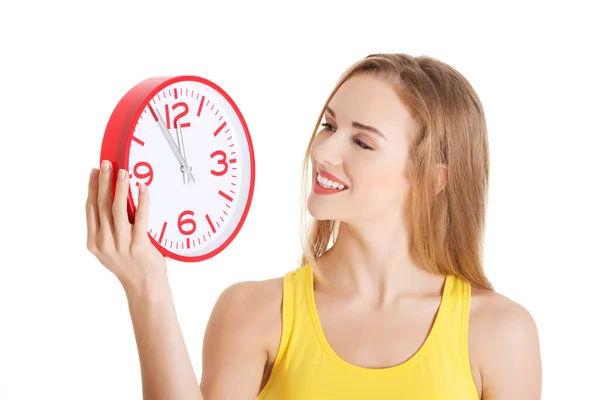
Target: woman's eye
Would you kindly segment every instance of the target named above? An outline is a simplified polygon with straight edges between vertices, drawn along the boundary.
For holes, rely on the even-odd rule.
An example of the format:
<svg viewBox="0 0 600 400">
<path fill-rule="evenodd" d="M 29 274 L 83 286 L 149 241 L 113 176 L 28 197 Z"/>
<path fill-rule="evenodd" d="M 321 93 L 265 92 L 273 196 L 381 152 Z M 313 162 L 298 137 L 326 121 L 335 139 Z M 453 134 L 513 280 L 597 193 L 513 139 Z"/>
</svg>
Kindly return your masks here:
<svg viewBox="0 0 600 400">
<path fill-rule="evenodd" d="M 329 131 L 333 131 L 333 127 L 329 124 L 325 122 L 324 122 L 320 124 L 322 125 L 321 126 L 325 128 L 325 129 Z"/>
<path fill-rule="evenodd" d="M 369 150 L 374 150 L 373 148 L 363 142 L 362 140 L 358 139 L 354 139 L 353 142 L 358 146 L 364 149 Z M 332 132 L 334 132 L 334 129 L 332 125 L 328 123 L 324 122 L 320 124 L 325 130 Z"/>
<path fill-rule="evenodd" d="M 354 142 L 356 144 L 360 147 L 367 150 L 372 150 L 374 149 L 363 142 L 363 141 L 359 139 L 355 139 Z"/>
</svg>

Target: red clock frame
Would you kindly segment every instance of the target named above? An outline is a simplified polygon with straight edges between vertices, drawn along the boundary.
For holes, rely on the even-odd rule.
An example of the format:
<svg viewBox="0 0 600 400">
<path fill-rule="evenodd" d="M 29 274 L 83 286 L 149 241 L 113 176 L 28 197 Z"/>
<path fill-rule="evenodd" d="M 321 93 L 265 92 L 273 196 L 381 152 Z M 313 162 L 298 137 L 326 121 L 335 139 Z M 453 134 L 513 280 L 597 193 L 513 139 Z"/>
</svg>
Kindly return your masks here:
<svg viewBox="0 0 600 400">
<path fill-rule="evenodd" d="M 178 82 L 193 81 L 206 85 L 219 93 L 227 101 L 234 111 L 243 128 L 248 148 L 250 169 L 249 173 L 250 179 L 246 204 L 240 219 L 235 228 L 222 244 L 210 252 L 199 256 L 184 256 L 172 252 L 161 245 L 148 233 L 148 236 L 153 244 L 164 256 L 183 262 L 198 262 L 212 258 L 228 247 L 238 234 L 245 222 L 253 199 L 255 180 L 255 161 L 253 145 L 247 124 L 241 112 L 235 102 L 220 86 L 209 80 L 201 77 L 190 75 L 181 75 L 183 76 L 151 77 L 137 84 L 124 95 L 113 110 L 106 127 L 101 147 L 100 161 L 108 160 L 112 163 L 114 172 L 121 168 L 129 171 L 129 162 L 130 148 L 136 124 L 141 114 L 152 98 L 167 87 Z M 130 187 L 129 189 L 127 209 L 130 222 L 133 223 L 136 209 Z M 113 196 L 116 188 L 116 174 L 113 174 L 112 186 Z"/>
</svg>

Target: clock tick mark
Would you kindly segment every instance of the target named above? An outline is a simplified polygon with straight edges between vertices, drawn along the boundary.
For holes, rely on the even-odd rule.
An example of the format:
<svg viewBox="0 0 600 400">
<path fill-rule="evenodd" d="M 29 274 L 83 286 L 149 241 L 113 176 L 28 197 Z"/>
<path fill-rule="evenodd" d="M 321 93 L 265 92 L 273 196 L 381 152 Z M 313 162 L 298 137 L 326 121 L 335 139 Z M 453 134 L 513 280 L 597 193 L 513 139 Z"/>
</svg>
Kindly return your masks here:
<svg viewBox="0 0 600 400">
<path fill-rule="evenodd" d="M 166 229 L 167 225 L 167 224 L 166 220 L 163 224 L 159 239 L 159 243 L 162 243 Z"/>
<path fill-rule="evenodd" d="M 217 232 L 210 217 L 207 213 L 205 216 L 205 217 L 213 233 Z M 210 231 L 209 234 L 210 236 Z"/>
<path fill-rule="evenodd" d="M 223 129 L 226 125 L 227 123 L 226 121 L 222 123 L 217 129 L 214 133 L 213 135 L 216 137 Z"/>
<path fill-rule="evenodd" d="M 205 98 L 204 94 L 201 99 L 197 113 L 198 118 L 199 117 L 203 108 L 204 103 L 205 99 Z"/>
<path fill-rule="evenodd" d="M 226 199 L 231 202 L 233 201 L 233 198 L 227 194 L 220 190 L 219 190 L 218 194 L 225 198 Z"/>
<path fill-rule="evenodd" d="M 148 107 L 152 115 L 156 122 L 158 122 L 158 117 L 155 112 L 153 108 L 154 107 Z"/>
</svg>

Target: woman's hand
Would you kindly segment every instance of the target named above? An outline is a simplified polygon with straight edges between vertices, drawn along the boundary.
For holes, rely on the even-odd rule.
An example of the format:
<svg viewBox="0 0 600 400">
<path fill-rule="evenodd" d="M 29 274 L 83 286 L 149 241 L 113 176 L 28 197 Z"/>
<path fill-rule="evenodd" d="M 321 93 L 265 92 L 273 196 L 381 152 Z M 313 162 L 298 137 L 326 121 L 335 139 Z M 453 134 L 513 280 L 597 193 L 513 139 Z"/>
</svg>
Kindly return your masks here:
<svg viewBox="0 0 600 400">
<path fill-rule="evenodd" d="M 140 183 L 139 188 L 138 207 L 135 214 L 135 222 L 131 224 L 128 217 L 127 202 L 129 187 L 129 174 L 124 170 L 118 171 L 115 194 L 113 202 L 112 185 L 114 172 L 110 162 L 104 160 L 100 170 L 93 168 L 90 177 L 86 207 L 87 223 L 87 246 L 89 251 L 94 254 L 103 265 L 117 277 L 126 290 L 132 290 L 136 292 L 147 288 L 148 284 L 154 280 L 166 278 L 166 264 L 164 256 L 153 246 L 148 237 L 147 230 L 149 203 L 149 194 L 146 186 Z"/>
</svg>

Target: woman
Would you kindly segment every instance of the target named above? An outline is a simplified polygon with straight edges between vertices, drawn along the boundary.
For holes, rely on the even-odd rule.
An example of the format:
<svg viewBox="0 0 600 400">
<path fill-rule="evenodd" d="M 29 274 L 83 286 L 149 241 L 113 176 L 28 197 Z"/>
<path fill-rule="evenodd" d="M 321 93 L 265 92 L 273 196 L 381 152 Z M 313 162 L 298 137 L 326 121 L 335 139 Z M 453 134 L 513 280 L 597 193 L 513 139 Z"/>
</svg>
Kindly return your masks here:
<svg viewBox="0 0 600 400">
<path fill-rule="evenodd" d="M 488 183 L 488 151 L 486 123 L 481 103 L 466 78 L 449 66 L 432 58 L 383 54 L 366 57 L 347 70 L 326 103 L 306 153 L 305 166 L 312 165 L 312 189 L 306 203 L 315 221 L 308 234 L 300 267 L 280 278 L 257 282 L 241 282 L 226 289 L 216 303 L 206 330 L 203 354 L 203 373 L 199 388 L 177 321 L 163 257 L 150 243 L 146 234 L 149 196 L 142 185 L 135 224 L 128 223 L 124 207 L 128 184 L 127 173 L 118 183 L 113 203 L 110 189 L 111 167 L 104 162 L 101 174 L 94 168 L 90 181 L 87 206 L 89 250 L 121 281 L 127 296 L 139 354 L 145 399 L 287 399 L 473 399 L 500 400 L 539 399 L 541 395 L 541 361 L 535 322 L 524 308 L 494 291 L 482 270 L 482 242 Z"/>
</svg>

